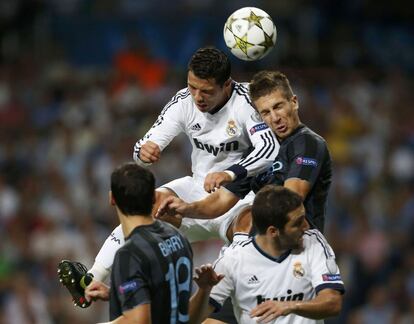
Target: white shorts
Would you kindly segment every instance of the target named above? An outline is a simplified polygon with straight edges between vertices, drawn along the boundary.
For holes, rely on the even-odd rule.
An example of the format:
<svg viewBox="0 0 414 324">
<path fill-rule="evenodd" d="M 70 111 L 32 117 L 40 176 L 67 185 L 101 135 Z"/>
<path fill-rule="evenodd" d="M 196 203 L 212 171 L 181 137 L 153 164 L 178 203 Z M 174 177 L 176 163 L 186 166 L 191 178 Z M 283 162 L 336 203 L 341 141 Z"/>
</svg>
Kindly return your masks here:
<svg viewBox="0 0 414 324">
<path fill-rule="evenodd" d="M 202 219 L 184 218 L 180 227 L 180 231 L 192 242 L 200 241 L 215 238 L 221 238 L 224 242 L 229 243 L 226 233 L 233 220 L 246 208 L 252 204 L 254 197 L 254 193 L 250 192 L 245 198 L 241 200 L 231 209 L 220 217 L 213 219 Z M 204 190 L 203 183 L 195 181 L 193 177 L 187 176 L 172 181 L 160 187 L 161 188 L 166 188 L 172 191 L 180 198 L 189 203 L 203 199 L 209 194 Z"/>
</svg>

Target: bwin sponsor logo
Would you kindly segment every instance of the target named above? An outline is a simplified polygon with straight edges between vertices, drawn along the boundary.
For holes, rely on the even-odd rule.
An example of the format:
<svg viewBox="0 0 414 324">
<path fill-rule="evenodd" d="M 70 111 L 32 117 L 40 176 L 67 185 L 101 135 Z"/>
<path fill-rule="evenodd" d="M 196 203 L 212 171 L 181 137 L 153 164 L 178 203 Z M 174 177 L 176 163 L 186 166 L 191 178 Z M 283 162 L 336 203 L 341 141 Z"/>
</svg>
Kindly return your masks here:
<svg viewBox="0 0 414 324">
<path fill-rule="evenodd" d="M 212 154 L 215 156 L 217 156 L 219 152 L 227 151 L 234 151 L 238 150 L 239 146 L 239 142 L 237 141 L 233 141 L 226 143 L 220 143 L 220 146 L 218 147 L 209 144 L 205 144 L 199 141 L 195 138 L 193 138 L 194 143 L 197 148 L 202 150 L 206 150 L 207 152 Z"/>
<path fill-rule="evenodd" d="M 259 295 L 257 297 L 257 304 L 260 304 L 268 300 L 281 301 L 288 301 L 303 300 L 304 296 L 304 294 L 302 293 L 292 294 L 292 290 L 288 289 L 287 292 L 288 295 L 286 296 L 282 296 L 271 298 L 265 297 L 267 296 Z"/>
</svg>

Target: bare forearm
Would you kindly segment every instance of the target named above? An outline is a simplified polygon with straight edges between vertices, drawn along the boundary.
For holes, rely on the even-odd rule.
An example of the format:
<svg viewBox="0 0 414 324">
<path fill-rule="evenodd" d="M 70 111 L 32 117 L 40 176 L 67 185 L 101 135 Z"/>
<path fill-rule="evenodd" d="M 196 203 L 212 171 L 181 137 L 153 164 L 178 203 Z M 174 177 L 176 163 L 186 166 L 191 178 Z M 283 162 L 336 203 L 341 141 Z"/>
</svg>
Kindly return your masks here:
<svg viewBox="0 0 414 324">
<path fill-rule="evenodd" d="M 325 296 L 324 298 L 320 298 L 316 297 L 315 299 L 308 301 L 296 301 L 292 302 L 292 313 L 305 317 L 313 319 L 322 319 L 338 315 L 340 313 L 342 305 L 342 296 L 338 295 L 332 296 Z"/>
<path fill-rule="evenodd" d="M 195 324 L 200 323 L 207 318 L 207 316 L 213 311 L 212 306 L 208 302 L 211 289 L 205 290 L 207 289 L 198 289 L 196 293 L 191 297 L 189 311 L 190 319 L 189 324 Z"/>
<path fill-rule="evenodd" d="M 210 203 L 209 203 L 207 199 L 195 202 L 188 205 L 188 209 L 185 214 L 184 216 L 188 218 L 205 219 L 213 219 L 218 217 L 225 213 L 227 210 L 218 204 Z"/>
</svg>

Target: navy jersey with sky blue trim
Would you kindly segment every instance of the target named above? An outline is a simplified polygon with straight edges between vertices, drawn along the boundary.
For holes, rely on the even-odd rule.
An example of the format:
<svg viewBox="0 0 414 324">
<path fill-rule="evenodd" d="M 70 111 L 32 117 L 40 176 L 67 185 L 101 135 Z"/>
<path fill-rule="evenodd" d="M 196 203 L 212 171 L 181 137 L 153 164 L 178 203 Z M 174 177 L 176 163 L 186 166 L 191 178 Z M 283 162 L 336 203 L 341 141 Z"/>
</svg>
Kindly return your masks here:
<svg viewBox="0 0 414 324">
<path fill-rule="evenodd" d="M 283 185 L 287 179 L 296 178 L 309 181 L 311 188 L 304 202 L 307 218 L 311 225 L 323 232 L 326 203 L 332 175 L 331 158 L 325 140 L 320 136 L 302 124 L 289 136 L 280 143 L 279 152 L 271 168 L 267 171 L 254 177 L 234 182 L 225 187 L 239 197 L 242 198 L 251 190 L 257 192 L 261 188 L 267 184 L 272 184 Z"/>
<path fill-rule="evenodd" d="M 124 245 L 117 251 L 112 269 L 111 278 L 110 313 L 111 321 L 122 315 L 122 313 L 139 305 L 151 303 L 151 317 L 153 323 L 167 324 L 172 323 L 188 323 L 189 318 L 188 309 L 192 286 L 192 276 L 193 268 L 191 247 L 187 239 L 183 236 L 171 225 L 160 221 L 156 221 L 150 225 L 140 226 L 134 229 Z"/>
<path fill-rule="evenodd" d="M 207 173 L 228 170 L 234 171 L 238 180 L 264 172 L 272 163 L 277 154 L 279 146 L 274 134 L 260 119 L 252 106 L 248 93 L 248 84 L 234 82 L 231 96 L 224 106 L 214 113 L 206 113 L 199 111 L 187 87 L 180 90 L 164 108 L 151 128 L 135 145 L 133 157 L 136 162 L 145 166 L 146 164 L 139 159 L 139 153 L 142 145 L 148 141 L 156 142 L 162 151 L 179 133 L 185 133 L 189 139 L 192 146 L 192 153 L 191 157 L 193 177 L 202 184 Z"/>
</svg>

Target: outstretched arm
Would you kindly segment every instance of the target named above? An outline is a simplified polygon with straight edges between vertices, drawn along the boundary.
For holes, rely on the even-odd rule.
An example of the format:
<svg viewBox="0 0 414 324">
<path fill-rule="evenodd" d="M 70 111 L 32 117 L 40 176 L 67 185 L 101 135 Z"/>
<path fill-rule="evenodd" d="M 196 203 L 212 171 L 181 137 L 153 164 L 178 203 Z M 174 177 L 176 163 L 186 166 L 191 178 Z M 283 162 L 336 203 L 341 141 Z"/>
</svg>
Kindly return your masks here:
<svg viewBox="0 0 414 324">
<path fill-rule="evenodd" d="M 220 189 L 201 200 L 192 203 L 188 203 L 176 197 L 171 196 L 162 201 L 155 218 L 161 218 L 164 216 L 172 216 L 205 219 L 212 219 L 221 216 L 230 209 L 241 199 L 225 188 L 220 188 Z"/>
<path fill-rule="evenodd" d="M 254 176 L 268 169 L 272 164 L 278 153 L 280 146 L 273 131 L 263 122 L 254 120 L 251 116 L 246 120 L 245 127 L 245 131 L 249 136 L 251 143 L 251 150 L 248 155 L 243 158 L 238 162 L 226 169 L 235 173 L 236 178 L 233 180 L 239 180 L 248 177 Z"/>
<path fill-rule="evenodd" d="M 201 323 L 209 314 L 213 312 L 214 307 L 208 303 L 209 298 L 211 289 L 223 279 L 224 275 L 216 273 L 213 268 L 211 264 L 207 264 L 195 269 L 195 273 L 194 280 L 197 284 L 199 288 L 195 294 L 191 297 L 190 302 L 189 312 L 190 318 L 190 324 L 195 323 Z"/>
<path fill-rule="evenodd" d="M 153 125 L 148 131 L 143 138 L 137 141 L 134 147 L 133 158 L 138 164 L 145 166 L 155 162 L 159 161 L 163 149 L 170 143 L 172 139 L 184 130 L 184 126 L 183 118 L 185 118 L 185 114 L 183 111 L 182 99 L 190 95 L 188 90 L 180 90 L 164 108 Z"/>
</svg>

